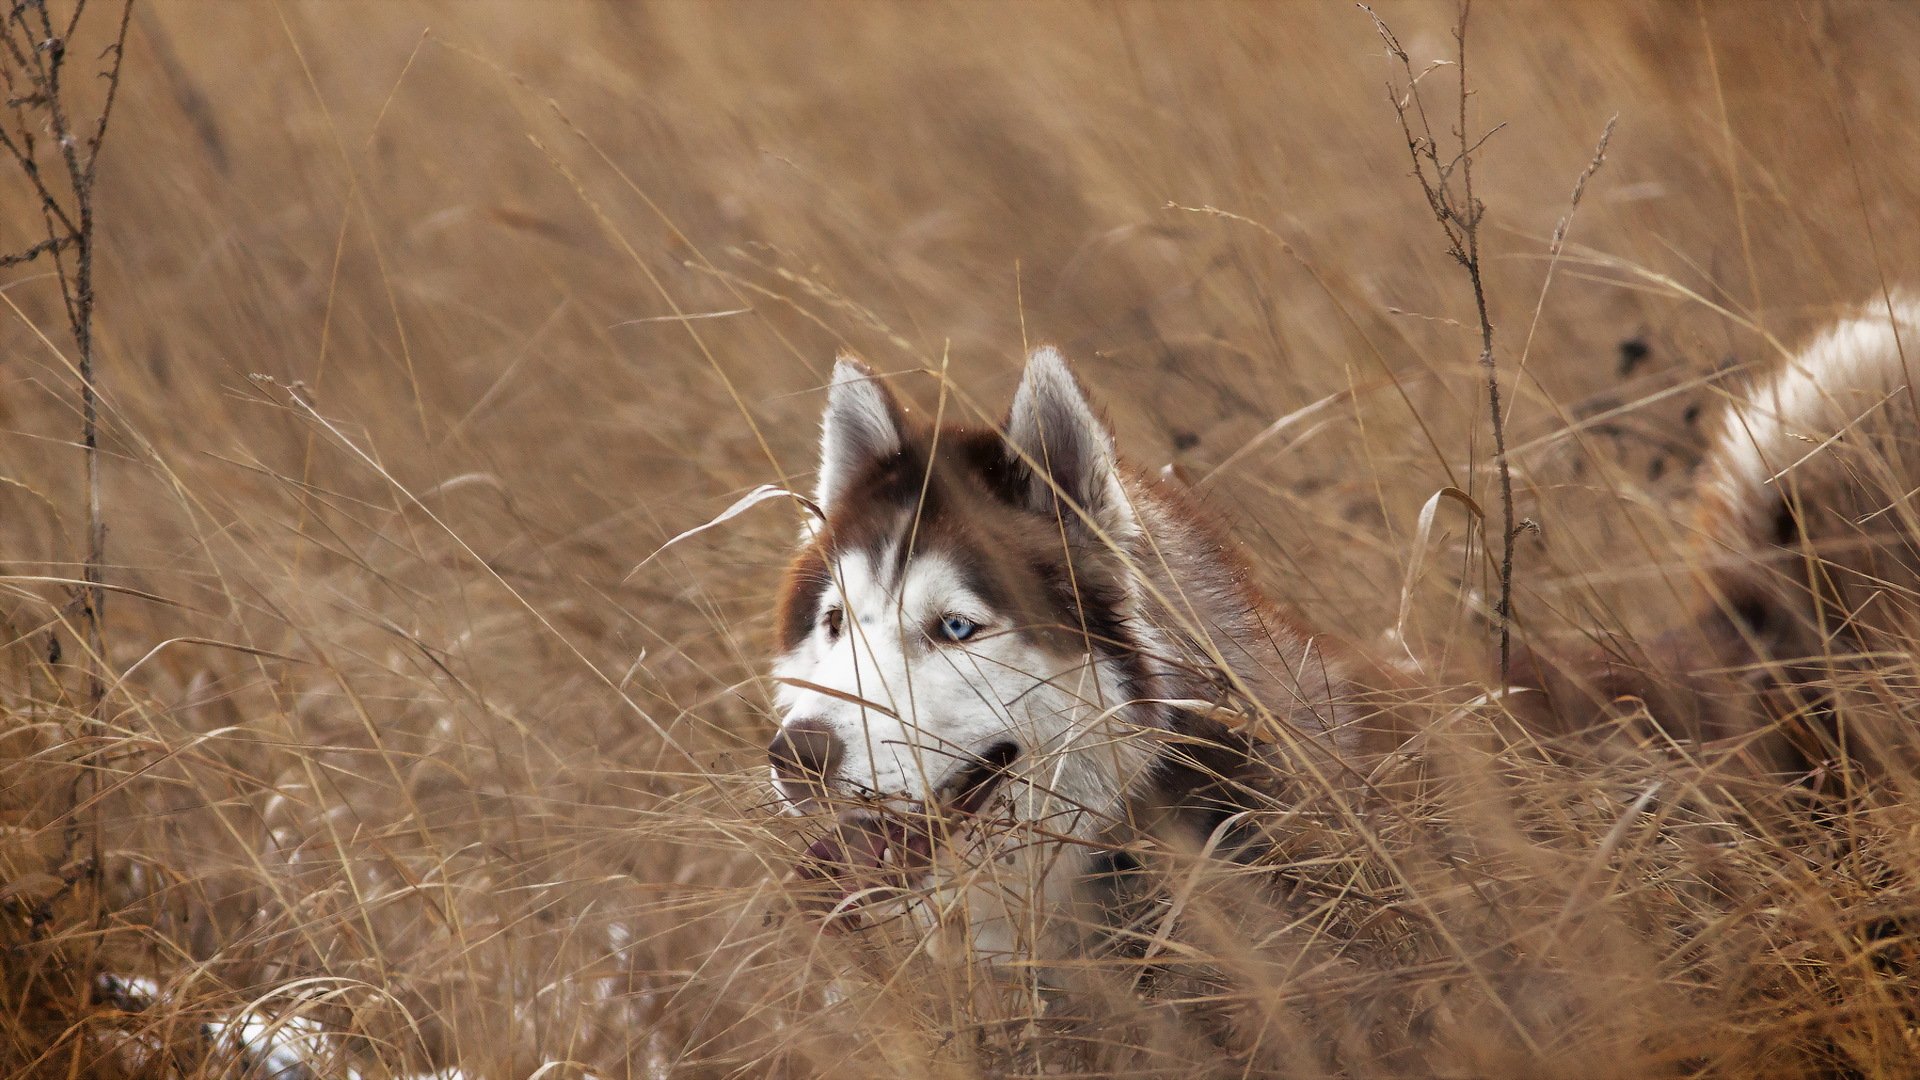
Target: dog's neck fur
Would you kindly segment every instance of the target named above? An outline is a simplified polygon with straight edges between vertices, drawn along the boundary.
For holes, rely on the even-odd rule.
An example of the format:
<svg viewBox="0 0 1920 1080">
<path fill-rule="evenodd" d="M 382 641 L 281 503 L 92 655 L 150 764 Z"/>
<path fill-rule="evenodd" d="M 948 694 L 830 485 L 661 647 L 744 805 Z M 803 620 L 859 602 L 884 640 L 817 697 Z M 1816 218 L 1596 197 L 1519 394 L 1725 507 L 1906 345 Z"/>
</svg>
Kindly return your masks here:
<svg viewBox="0 0 1920 1080">
<path fill-rule="evenodd" d="M 1371 690 L 1360 684 L 1372 670 L 1358 655 L 1335 640 L 1316 634 L 1264 596 L 1244 559 L 1232 549 L 1194 501 L 1172 481 L 1146 481 L 1133 474 L 1125 485 L 1142 527 L 1128 554 L 1142 619 L 1158 640 L 1151 651 L 1165 680 L 1161 698 L 1206 702 L 1246 716 L 1262 711 L 1291 732 L 1342 753 L 1357 752 L 1370 742 Z"/>
</svg>

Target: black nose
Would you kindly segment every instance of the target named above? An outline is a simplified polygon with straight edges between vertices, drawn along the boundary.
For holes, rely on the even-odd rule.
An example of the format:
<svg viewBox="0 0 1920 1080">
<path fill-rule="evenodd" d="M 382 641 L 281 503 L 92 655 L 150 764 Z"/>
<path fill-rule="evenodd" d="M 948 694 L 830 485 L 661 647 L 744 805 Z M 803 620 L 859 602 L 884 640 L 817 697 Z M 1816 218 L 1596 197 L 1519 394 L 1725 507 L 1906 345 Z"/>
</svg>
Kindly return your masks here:
<svg viewBox="0 0 1920 1080">
<path fill-rule="evenodd" d="M 768 753 L 777 784 L 789 800 L 799 802 L 805 799 L 826 797 L 830 792 L 832 779 L 843 757 L 844 745 L 825 719 L 806 718 L 787 722 L 769 744 Z"/>
</svg>

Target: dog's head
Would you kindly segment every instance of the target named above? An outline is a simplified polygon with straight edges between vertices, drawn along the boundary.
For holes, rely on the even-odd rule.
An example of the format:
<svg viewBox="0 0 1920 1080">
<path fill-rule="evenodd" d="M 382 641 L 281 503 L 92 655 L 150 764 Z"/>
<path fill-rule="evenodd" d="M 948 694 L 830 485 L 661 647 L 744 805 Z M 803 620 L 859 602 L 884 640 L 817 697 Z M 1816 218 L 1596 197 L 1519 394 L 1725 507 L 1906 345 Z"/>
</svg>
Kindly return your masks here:
<svg viewBox="0 0 1920 1080">
<path fill-rule="evenodd" d="M 1123 482 L 1111 436 L 1057 350 L 1034 352 L 1001 428 L 934 427 L 917 419 L 865 366 L 846 358 L 837 363 L 825 416 L 816 500 L 825 518 L 802 545 L 787 574 L 778 614 L 775 678 L 782 726 L 769 748 L 774 783 L 785 801 L 798 811 L 858 804 L 941 819 L 982 818 L 1041 824 L 1050 833 L 1081 834 L 1116 807 L 1145 764 L 1136 712 L 1153 695 L 1132 561 L 1142 528 L 1130 485 Z M 874 865 L 888 846 L 914 846 L 870 819 L 859 844 Z"/>
</svg>

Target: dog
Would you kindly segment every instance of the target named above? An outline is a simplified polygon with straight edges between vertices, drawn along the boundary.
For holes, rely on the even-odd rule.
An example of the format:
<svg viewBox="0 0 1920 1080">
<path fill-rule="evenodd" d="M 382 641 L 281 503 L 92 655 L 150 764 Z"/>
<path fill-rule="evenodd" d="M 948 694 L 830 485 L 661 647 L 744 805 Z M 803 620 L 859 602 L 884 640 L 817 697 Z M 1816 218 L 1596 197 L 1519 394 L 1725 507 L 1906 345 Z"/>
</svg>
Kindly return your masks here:
<svg viewBox="0 0 1920 1080">
<path fill-rule="evenodd" d="M 1074 948 L 1072 928 L 1095 923 L 1142 835 L 1175 828 L 1212 851 L 1253 792 L 1279 806 L 1330 792 L 1363 806 L 1386 767 L 1418 733 L 1397 666 L 1307 626 L 1261 592 L 1250 564 L 1181 485 L 1132 469 L 1062 353 L 1035 350 L 999 427 L 934 426 L 913 413 L 861 362 L 843 356 L 834 369 L 822 426 L 816 512 L 780 588 L 772 669 L 780 726 L 768 749 L 772 783 L 787 811 L 829 823 L 796 872 L 827 928 L 844 930 L 897 914 L 990 962 Z M 1637 655 L 1516 653 L 1500 699 L 1513 716 L 1546 732 L 1586 731 L 1630 701 L 1635 716 L 1680 739 L 1750 736 L 1757 768 L 1779 772 L 1820 760 L 1823 736 L 1782 722 L 1819 715 L 1816 683 L 1838 656 L 1869 655 L 1882 644 L 1851 614 L 1875 604 L 1898 623 L 1920 597 L 1913 508 L 1902 498 L 1920 476 L 1920 416 L 1908 364 L 1920 367 L 1920 303 L 1905 299 L 1841 320 L 1727 406 L 1702 469 L 1696 616 Z"/>
</svg>

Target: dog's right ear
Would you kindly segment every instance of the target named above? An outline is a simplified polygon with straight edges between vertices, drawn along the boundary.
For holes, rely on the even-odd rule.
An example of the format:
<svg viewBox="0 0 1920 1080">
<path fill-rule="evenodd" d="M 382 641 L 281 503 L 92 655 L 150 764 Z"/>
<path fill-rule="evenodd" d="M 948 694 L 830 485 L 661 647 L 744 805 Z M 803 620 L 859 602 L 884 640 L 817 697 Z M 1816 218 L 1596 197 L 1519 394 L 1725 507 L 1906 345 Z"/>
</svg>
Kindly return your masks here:
<svg viewBox="0 0 1920 1080">
<path fill-rule="evenodd" d="M 891 393 L 861 361 L 843 353 L 836 361 L 822 428 L 820 462 L 814 501 L 829 515 L 853 482 L 872 465 L 900 452 L 904 446 L 902 410 Z"/>
<path fill-rule="evenodd" d="M 1020 472 L 1027 477 L 1025 501 L 1029 508 L 1057 517 L 1072 530 L 1090 531 L 1107 543 L 1120 543 L 1137 531 L 1137 520 L 1121 480 L 1112 431 L 1097 413 L 1063 355 L 1055 348 L 1045 346 L 1032 352 L 1004 426 L 1005 438 L 1020 460 Z"/>
</svg>

